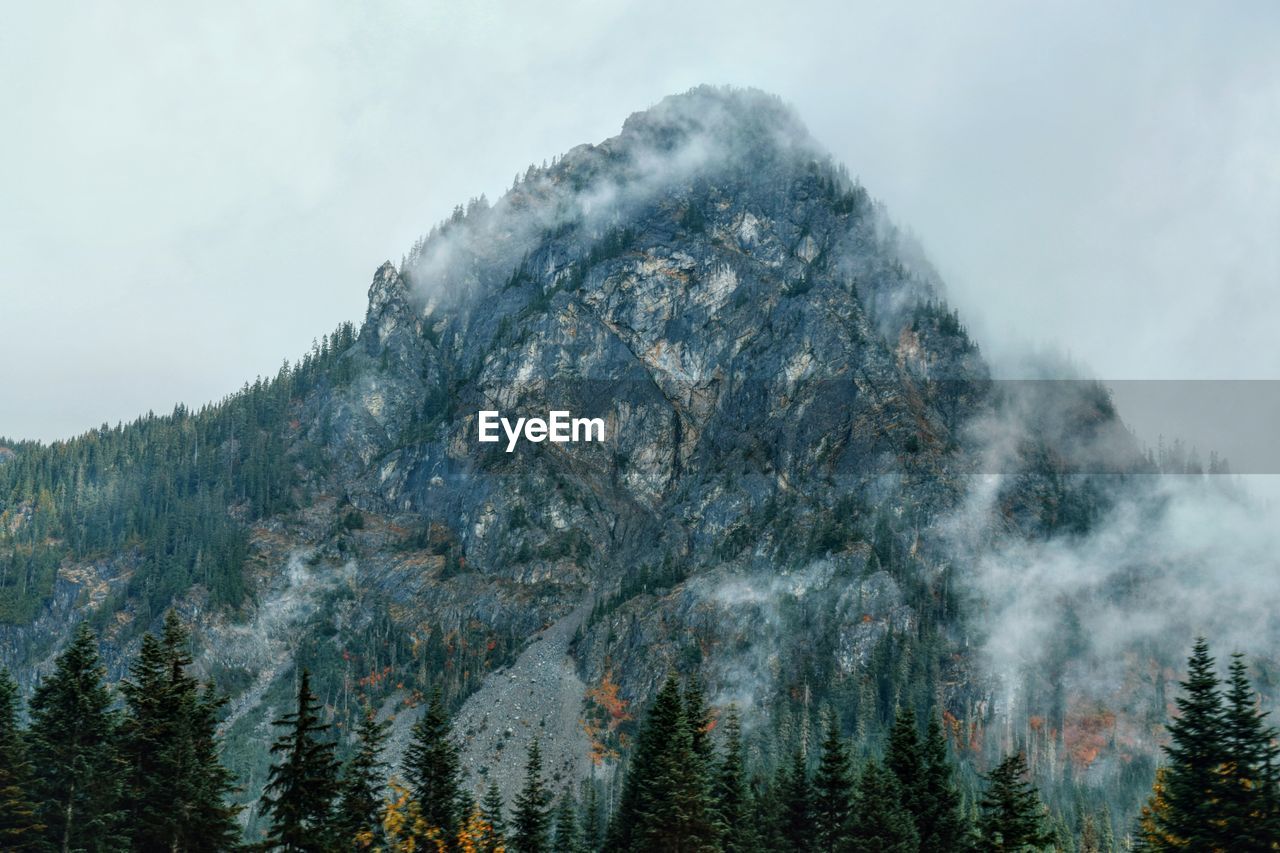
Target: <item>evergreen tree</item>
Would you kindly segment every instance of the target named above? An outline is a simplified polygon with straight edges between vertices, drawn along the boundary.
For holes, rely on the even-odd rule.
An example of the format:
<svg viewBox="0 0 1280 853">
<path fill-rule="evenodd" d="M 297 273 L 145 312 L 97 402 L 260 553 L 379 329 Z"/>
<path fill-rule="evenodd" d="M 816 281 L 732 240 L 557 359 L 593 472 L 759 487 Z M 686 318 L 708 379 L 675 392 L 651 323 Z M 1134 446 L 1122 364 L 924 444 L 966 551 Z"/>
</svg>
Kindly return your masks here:
<svg viewBox="0 0 1280 853">
<path fill-rule="evenodd" d="M 554 834 L 554 849 L 560 853 L 580 853 L 583 843 L 578 822 L 577 809 L 577 803 L 570 793 L 566 792 L 562 795 L 555 815 Z"/>
<path fill-rule="evenodd" d="M 953 768 L 947 753 L 947 747 L 941 724 L 937 717 L 930 717 L 922 747 L 924 781 L 916 815 L 916 824 L 922 850 L 955 852 L 968 850 L 971 828 L 962 811 L 961 795 L 953 781 Z"/>
<path fill-rule="evenodd" d="M 371 708 L 365 708 L 356 734 L 358 747 L 343 769 L 341 781 L 336 825 L 342 850 L 364 850 L 373 847 L 381 828 L 386 774 L 386 765 L 382 758 L 391 721 L 377 721 L 376 712 Z"/>
<path fill-rule="evenodd" d="M 688 720 L 677 679 L 672 675 L 664 683 L 643 726 L 628 770 L 618 811 L 611 825 L 608 849 L 627 851 L 669 850 L 678 853 L 713 848 L 715 831 L 707 769 L 696 750 L 693 729 Z"/>
<path fill-rule="evenodd" d="M 901 709 L 895 716 L 884 758 L 885 768 L 893 774 L 897 781 L 903 796 L 903 804 L 912 815 L 918 826 L 923 809 L 923 798 L 926 773 L 923 758 L 923 753 L 914 713 L 909 709 Z"/>
<path fill-rule="evenodd" d="M 1265 724 L 1267 713 L 1259 710 L 1256 695 L 1248 678 L 1247 667 L 1241 654 L 1234 654 L 1230 668 L 1223 717 L 1223 737 L 1228 760 L 1224 770 L 1224 797 L 1220 816 L 1224 824 L 1224 837 L 1232 838 L 1233 852 L 1270 851 L 1280 845 L 1280 837 L 1276 831 L 1274 767 L 1277 755 L 1275 729 Z"/>
<path fill-rule="evenodd" d="M 45 827 L 39 821 L 31 795 L 33 784 L 32 769 L 18 724 L 18 687 L 6 669 L 0 668 L 0 849 L 16 851 L 35 850 L 42 846 L 40 837 Z"/>
<path fill-rule="evenodd" d="M 414 724 L 411 742 L 405 754 L 404 765 L 412 793 L 418 803 L 422 818 L 428 826 L 438 828 L 445 837 L 452 838 L 456 835 L 462 812 L 462 796 L 460 780 L 460 761 L 457 748 L 450 735 L 450 724 L 444 709 L 441 693 L 438 688 L 433 694 L 425 714 Z"/>
<path fill-rule="evenodd" d="M 981 802 L 982 812 L 979 827 L 984 850 L 1002 853 L 1027 849 L 1039 849 L 1053 842 L 1053 835 L 1044 825 L 1045 810 L 1036 789 L 1028 779 L 1028 769 L 1022 752 L 1016 751 L 1005 758 L 988 776 L 988 788 Z"/>
<path fill-rule="evenodd" d="M 55 850 L 97 853 L 127 849 L 127 839 L 123 836 L 122 784 L 125 769 L 116 748 L 117 715 L 111 710 L 112 697 L 103 683 L 104 670 L 99 660 L 93 632 L 82 622 L 65 651 L 59 656 L 53 674 L 37 687 L 31 703 L 31 761 L 36 773 L 36 796 L 47 841 Z"/>
<path fill-rule="evenodd" d="M 1224 715 L 1220 684 L 1206 640 L 1198 638 L 1189 659 L 1187 679 L 1180 683 L 1184 693 L 1176 701 L 1179 713 L 1167 726 L 1171 742 L 1165 747 L 1168 771 L 1164 779 L 1163 807 L 1153 811 L 1158 836 L 1174 840 L 1190 849 L 1212 850 L 1229 844 L 1231 839 L 1224 836 L 1222 808 L 1228 794 L 1223 768 L 1227 761 Z"/>
<path fill-rule="evenodd" d="M 858 783 L 849 849 L 855 853 L 916 853 L 920 848 L 915 823 L 911 814 L 903 804 L 901 787 L 895 776 L 874 759 L 865 765 Z"/>
<path fill-rule="evenodd" d="M 813 849 L 830 853 L 842 850 L 849 836 L 849 825 L 853 803 L 853 787 L 851 761 L 840 732 L 838 718 L 833 713 L 829 719 L 819 764 L 814 781 L 814 827 L 816 843 Z"/>
<path fill-rule="evenodd" d="M 810 784 L 804 753 L 799 749 L 795 749 L 789 768 L 781 778 L 780 805 L 780 830 L 783 843 L 791 850 L 807 850 L 813 839 L 813 790 Z"/>
<path fill-rule="evenodd" d="M 504 806 L 501 793 L 496 783 L 491 781 L 481 802 L 481 815 L 490 829 L 480 847 L 481 853 L 495 853 L 501 847 L 506 847 L 506 826 L 503 816 Z"/>
<path fill-rule="evenodd" d="M 225 702 L 208 687 L 203 688 L 186 670 L 190 664 L 189 633 L 173 609 L 166 614 L 162 639 L 144 634 L 139 655 L 130 668 L 130 678 L 122 684 L 127 710 L 120 728 L 121 753 L 128 766 L 127 784 L 128 827 L 133 847 L 140 850 L 209 851 L 226 849 L 237 842 L 241 832 L 235 818 L 240 808 L 229 804 L 228 797 L 234 789 L 232 774 L 220 763 L 216 729 L 218 712 Z"/>
<path fill-rule="evenodd" d="M 516 800 L 512 822 L 511 849 L 516 853 L 547 853 L 551 850 L 549 834 L 550 824 L 549 796 L 542 775 L 541 751 L 536 738 L 529 747 L 524 784 Z"/>
<path fill-rule="evenodd" d="M 593 778 L 586 781 L 586 795 L 584 799 L 583 820 L 583 849 L 589 853 L 598 853 L 602 846 L 604 840 L 601 824 L 601 808 L 599 800 L 598 787 Z"/>
<path fill-rule="evenodd" d="M 747 784 L 740 722 L 736 709 L 730 708 L 725 725 L 724 755 L 719 767 L 714 794 L 717 833 L 723 853 L 748 853 L 756 849 Z"/>
<path fill-rule="evenodd" d="M 296 710 L 275 721 L 274 725 L 287 730 L 271 746 L 271 755 L 278 757 L 270 770 L 262 800 L 264 813 L 271 817 L 272 823 L 265 845 L 267 849 L 293 853 L 323 853 L 335 846 L 334 801 L 338 788 L 338 766 L 334 756 L 335 746 L 329 735 L 329 726 L 321 722 L 319 702 L 311 691 L 309 673 L 304 669 L 299 683 Z"/>
</svg>

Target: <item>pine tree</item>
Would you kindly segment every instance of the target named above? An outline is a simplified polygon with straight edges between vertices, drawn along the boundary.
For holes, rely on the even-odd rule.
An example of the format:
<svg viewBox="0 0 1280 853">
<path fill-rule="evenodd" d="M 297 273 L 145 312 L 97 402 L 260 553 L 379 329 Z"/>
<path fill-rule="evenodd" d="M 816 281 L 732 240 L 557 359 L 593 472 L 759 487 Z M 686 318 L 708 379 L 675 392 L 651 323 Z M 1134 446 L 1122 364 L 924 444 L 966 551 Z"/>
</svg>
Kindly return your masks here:
<svg viewBox="0 0 1280 853">
<path fill-rule="evenodd" d="M 922 759 L 924 771 L 924 782 L 916 816 L 916 824 L 922 850 L 955 852 L 968 850 L 971 828 L 962 811 L 962 798 L 953 781 L 953 767 L 948 757 L 946 741 L 938 717 L 930 717 L 922 747 Z"/>
<path fill-rule="evenodd" d="M 583 820 L 583 848 L 588 853 L 598 853 L 604 841 L 601 823 L 601 809 L 597 783 L 592 777 L 585 782 L 586 794 L 584 799 Z"/>
<path fill-rule="evenodd" d="M 549 796 L 542 775 L 541 753 L 539 744 L 536 738 L 529 747 L 524 784 L 516 800 L 512 821 L 513 827 L 510 843 L 513 853 L 548 853 L 551 849 L 549 836 L 550 822 Z"/>
<path fill-rule="evenodd" d="M 1118 849 L 1115 838 L 1112 814 L 1108 805 L 1104 803 L 1102 811 L 1099 817 L 1100 837 L 1099 849 L 1101 853 L 1117 853 Z"/>
<path fill-rule="evenodd" d="M 1170 743 L 1165 747 L 1168 771 L 1164 779 L 1163 804 L 1159 810 L 1151 810 L 1158 836 L 1186 845 L 1188 849 L 1215 849 L 1231 842 L 1224 837 L 1221 810 L 1228 793 L 1222 769 L 1228 760 L 1225 741 L 1223 701 L 1214 662 L 1204 638 L 1198 638 L 1188 661 L 1188 676 L 1181 684 L 1184 694 L 1175 700 L 1180 714 L 1168 724 Z"/>
<path fill-rule="evenodd" d="M 780 804 L 780 829 L 783 843 L 791 850 L 804 850 L 809 847 L 813 833 L 813 790 L 810 784 L 804 752 L 797 748 L 793 753 L 789 768 L 781 777 Z"/>
<path fill-rule="evenodd" d="M 693 729 L 688 720 L 677 679 L 672 675 L 664 682 L 642 727 L 625 781 L 621 801 L 610 827 L 607 849 L 623 851 L 669 850 L 677 853 L 706 850 L 714 845 L 714 826 L 707 769 L 696 752 Z"/>
<path fill-rule="evenodd" d="M 188 648 L 190 634 L 172 609 L 166 615 L 161 641 L 149 633 L 143 636 L 140 654 L 130 669 L 130 678 L 122 684 L 127 709 L 120 730 L 121 754 L 128 765 L 127 790 L 129 832 L 133 848 L 184 851 L 222 850 L 234 845 L 241 833 L 235 818 L 239 808 L 228 803 L 228 797 L 234 789 L 232 774 L 220 763 L 216 729 L 218 712 L 225 701 L 186 672 L 191 660 Z"/>
<path fill-rule="evenodd" d="M 456 835 L 462 808 L 460 761 L 457 748 L 450 735 L 450 724 L 444 708 L 441 692 L 438 688 L 433 694 L 425 714 L 414 724 L 411 742 L 405 754 L 404 767 L 414 797 L 418 803 L 422 818 L 429 827 L 438 827 L 445 837 L 451 838 Z"/>
<path fill-rule="evenodd" d="M 18 724 L 18 687 L 6 669 L 0 668 L 0 849 L 15 851 L 35 850 L 42 846 L 40 837 L 45 827 L 39 822 L 31 795 L 33 786 L 32 769 Z"/>
<path fill-rule="evenodd" d="M 822 747 L 822 753 L 814 781 L 814 831 L 816 843 L 813 849 L 830 853 L 842 850 L 848 839 L 853 801 L 853 788 L 851 760 L 840 733 L 838 719 L 833 713 L 828 720 L 827 732 Z"/>
<path fill-rule="evenodd" d="M 923 792 L 925 780 L 925 771 L 922 748 L 914 714 L 910 709 L 901 709 L 895 716 L 884 758 L 884 765 L 896 778 L 903 795 L 903 804 L 911 814 L 918 827 L 920 817 L 923 811 Z"/>
<path fill-rule="evenodd" d="M 1053 834 L 1046 829 L 1044 819 L 1045 811 L 1036 789 L 1028 779 L 1029 772 L 1023 754 L 1018 750 L 1006 757 L 988 776 L 988 788 L 981 802 L 982 813 L 979 825 L 983 848 L 997 853 L 1008 851 L 1021 851 L 1027 848 L 1038 849 L 1052 843 Z"/>
<path fill-rule="evenodd" d="M 577 803 L 569 792 L 562 795 L 555 815 L 554 834 L 554 849 L 562 853 L 579 853 L 583 845 L 577 815 Z"/>
<path fill-rule="evenodd" d="M 376 712 L 371 708 L 365 708 L 356 734 L 358 747 L 343 769 L 341 781 L 336 825 L 340 840 L 340 848 L 346 850 L 363 850 L 371 848 L 376 841 L 381 827 L 386 773 L 386 766 L 382 756 L 391 722 L 377 720 Z"/>
<path fill-rule="evenodd" d="M 1274 850 L 1280 840 L 1276 832 L 1274 767 L 1277 757 L 1276 730 L 1266 724 L 1267 713 L 1259 710 L 1256 695 L 1248 678 L 1247 666 L 1240 654 L 1234 654 L 1230 668 L 1223 717 L 1223 737 L 1228 760 L 1224 769 L 1224 798 L 1220 812 L 1225 836 L 1232 839 L 1232 850 L 1247 853 Z"/>
<path fill-rule="evenodd" d="M 504 806 L 500 790 L 495 782 L 490 782 L 481 803 L 481 815 L 490 828 L 481 846 L 482 853 L 496 853 L 497 849 L 506 845 L 506 825 L 503 818 Z"/>
<path fill-rule="evenodd" d="M 93 632 L 82 622 L 65 651 L 58 657 L 54 673 L 37 687 L 31 703 L 30 757 L 36 773 L 36 796 L 47 842 L 58 851 L 82 850 L 97 853 L 127 849 L 127 839 L 123 836 L 122 784 L 125 769 L 116 748 L 117 715 L 111 710 L 112 697 L 103 683 L 104 670 L 99 661 Z"/>
<path fill-rule="evenodd" d="M 267 849 L 293 853 L 323 853 L 335 846 L 334 801 L 338 788 L 338 770 L 328 726 L 320 721 L 320 706 L 310 687 L 310 674 L 304 669 L 299 683 L 296 710 L 275 721 L 274 725 L 287 730 L 271 746 L 271 754 L 278 757 L 270 770 L 262 800 L 264 813 L 271 817 L 272 823 L 265 845 Z"/>
<path fill-rule="evenodd" d="M 849 850 L 855 853 L 916 853 L 920 848 L 915 823 L 911 814 L 903 804 L 901 788 L 895 776 L 874 759 L 865 765 L 858 783 Z"/>
<path fill-rule="evenodd" d="M 748 853 L 756 849 L 748 791 L 740 721 L 736 709 L 730 707 L 725 724 L 724 754 L 719 767 L 714 794 L 717 833 L 723 853 Z"/>
</svg>

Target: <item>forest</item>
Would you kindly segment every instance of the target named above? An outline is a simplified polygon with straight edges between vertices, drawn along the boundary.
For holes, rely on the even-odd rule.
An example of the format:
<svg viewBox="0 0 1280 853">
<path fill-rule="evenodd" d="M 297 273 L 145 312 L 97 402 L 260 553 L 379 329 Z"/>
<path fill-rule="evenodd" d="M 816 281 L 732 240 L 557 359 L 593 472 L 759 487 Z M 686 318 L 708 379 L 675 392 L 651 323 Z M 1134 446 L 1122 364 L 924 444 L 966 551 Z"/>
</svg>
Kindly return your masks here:
<svg viewBox="0 0 1280 853">
<path fill-rule="evenodd" d="M 594 779 L 559 788 L 544 773 L 538 742 L 532 741 L 519 794 L 507 804 L 493 782 L 478 801 L 467 791 L 446 705 L 436 690 L 416 724 L 400 769 L 392 774 L 385 753 L 389 723 L 367 708 L 351 737 L 339 736 L 332 711 L 317 700 L 306 669 L 297 674 L 296 704 L 276 721 L 270 774 L 260 805 L 269 822 L 265 838 L 243 840 L 233 776 L 221 762 L 218 721 L 225 698 L 192 674 L 191 634 L 171 609 L 159 637 L 147 633 L 125 679 L 108 685 L 92 629 L 83 622 L 24 710 L 15 681 L 0 669 L 0 846 L 13 851 L 345 851 L 571 853 L 606 851 L 832 851 L 899 853 L 954 851 L 1260 851 L 1280 849 L 1280 751 L 1241 655 L 1233 655 L 1224 680 L 1205 640 L 1196 641 L 1169 728 L 1165 756 L 1136 825 L 1115 828 L 1109 812 L 1052 813 L 1032 783 L 1022 751 L 1012 750 L 970 790 L 960 782 L 944 726 L 934 714 L 922 723 L 909 709 L 898 710 L 882 754 L 862 754 L 833 713 L 817 751 L 798 750 L 771 775 L 755 765 L 737 710 L 712 708 L 699 681 L 670 673 L 641 722 L 618 795 L 610 802 Z"/>
<path fill-rule="evenodd" d="M 51 443 L 9 442 L 13 451 L 0 467 L 0 623 L 30 623 L 51 591 L 57 570 L 67 559 L 81 561 L 121 552 L 135 553 L 138 565 L 121 597 L 138 602 L 147 624 L 177 595 L 196 582 L 208 588 L 213 604 L 236 607 L 246 595 L 242 568 L 248 551 L 248 523 L 294 507 L 300 460 L 308 470 L 324 470 L 324 461 L 318 454 L 303 461 L 286 452 L 286 416 L 293 404 L 319 382 L 339 385 L 350 380 L 350 361 L 339 357 L 355 342 L 355 329 L 349 322 L 328 335 L 295 365 L 284 365 L 274 378 L 247 384 L 237 393 L 193 412 L 180 405 L 168 417 L 149 414 L 128 425 L 102 426 L 75 439 Z"/>
</svg>

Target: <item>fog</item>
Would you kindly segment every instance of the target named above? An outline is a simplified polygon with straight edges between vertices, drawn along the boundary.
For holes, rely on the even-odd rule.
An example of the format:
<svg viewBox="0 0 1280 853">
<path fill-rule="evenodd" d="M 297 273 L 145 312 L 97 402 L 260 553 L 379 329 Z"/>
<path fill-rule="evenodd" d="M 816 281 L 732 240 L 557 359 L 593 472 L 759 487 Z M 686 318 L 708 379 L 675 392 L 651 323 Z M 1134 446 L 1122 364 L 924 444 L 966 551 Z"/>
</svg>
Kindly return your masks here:
<svg viewBox="0 0 1280 853">
<path fill-rule="evenodd" d="M 693 3 L 428 4 L 386 3 L 370 9 L 328 2 L 220 5 L 58 2 L 9 8 L 0 42 L 0 159 L 0 356 L 6 367 L 0 402 L 0 435 L 51 439 L 155 409 L 217 398 L 300 353 L 338 322 L 361 317 L 371 272 L 385 259 L 398 260 L 429 227 L 471 196 L 497 197 L 527 165 L 616 133 L 627 114 L 702 82 L 759 86 L 793 103 L 813 133 L 924 245 L 987 354 L 998 360 L 1027 342 L 1056 343 L 1103 378 L 1277 378 L 1280 353 L 1271 340 L 1280 301 L 1280 102 L 1280 10 L 1270 3 L 1125 5 L 1095 3 L 946 5 Z"/>
</svg>

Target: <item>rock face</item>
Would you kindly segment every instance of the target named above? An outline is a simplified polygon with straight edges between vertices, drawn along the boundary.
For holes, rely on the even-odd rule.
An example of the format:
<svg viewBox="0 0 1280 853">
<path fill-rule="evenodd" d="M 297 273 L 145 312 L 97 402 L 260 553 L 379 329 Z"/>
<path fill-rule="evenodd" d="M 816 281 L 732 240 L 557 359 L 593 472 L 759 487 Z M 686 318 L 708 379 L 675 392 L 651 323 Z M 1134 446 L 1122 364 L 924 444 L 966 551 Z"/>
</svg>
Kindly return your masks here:
<svg viewBox="0 0 1280 853">
<path fill-rule="evenodd" d="M 295 400 L 281 430 L 305 481 L 304 508 L 255 524 L 252 537 L 254 602 L 236 615 L 205 608 L 197 586 L 176 601 L 198 623 L 204 669 L 235 695 L 227 728 L 230 760 L 251 793 L 263 783 L 269 722 L 287 698 L 297 667 L 310 666 L 338 720 L 348 720 L 366 700 L 397 719 L 399 750 L 423 692 L 437 685 L 458 701 L 473 693 L 458 718 L 466 765 L 478 787 L 483 766 L 510 796 L 529 740 L 539 734 L 563 785 L 588 772 L 612 774 L 635 716 L 670 669 L 700 675 L 715 705 L 737 702 L 748 713 L 806 704 L 818 682 L 861 694 L 884 663 L 929 630 L 928 660 L 894 664 L 929 668 L 942 703 L 967 720 L 984 688 L 972 681 L 945 584 L 956 563 L 937 521 L 956 507 L 979 460 L 965 429 L 991 407 L 982 357 L 943 303 L 937 276 L 861 187 L 817 147 L 788 108 L 764 93 L 703 88 L 629 117 L 620 135 L 528 172 L 498 203 L 473 202 L 422 240 L 399 268 L 385 263 L 374 275 L 366 318 L 337 375 Z M 605 420 L 607 440 L 597 443 L 482 444 L 477 441 L 476 413 L 484 408 L 515 418 L 561 410 Z M 60 592 L 47 611 L 61 626 L 4 627 L 4 653 L 29 683 L 69 624 L 73 594 Z M 1008 525 L 1032 531 L 1051 524 L 1033 476 L 1009 489 Z M 107 633 L 115 669 L 136 641 L 136 626 Z M 123 554 L 101 576 L 124 569 Z"/>
</svg>

